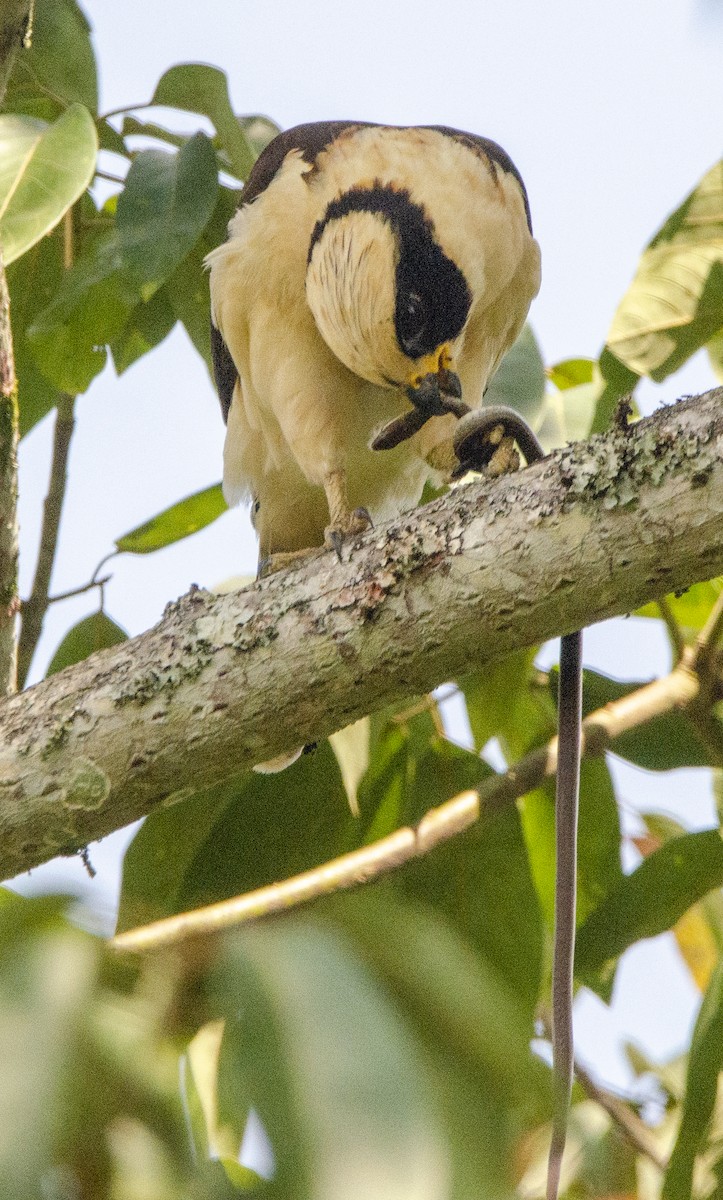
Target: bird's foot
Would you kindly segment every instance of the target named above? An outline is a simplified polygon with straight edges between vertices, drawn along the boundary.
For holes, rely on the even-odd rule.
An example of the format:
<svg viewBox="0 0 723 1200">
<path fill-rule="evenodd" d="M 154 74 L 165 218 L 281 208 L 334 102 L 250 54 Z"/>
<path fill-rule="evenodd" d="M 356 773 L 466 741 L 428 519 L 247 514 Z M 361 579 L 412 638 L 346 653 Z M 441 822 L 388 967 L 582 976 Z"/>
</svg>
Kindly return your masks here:
<svg viewBox="0 0 723 1200">
<path fill-rule="evenodd" d="M 360 507 L 353 510 L 345 517 L 325 528 L 325 547 L 334 550 L 339 561 L 343 559 L 341 553 L 344 542 L 347 538 L 355 536 L 373 527 L 373 521 L 366 508 Z"/>
</svg>

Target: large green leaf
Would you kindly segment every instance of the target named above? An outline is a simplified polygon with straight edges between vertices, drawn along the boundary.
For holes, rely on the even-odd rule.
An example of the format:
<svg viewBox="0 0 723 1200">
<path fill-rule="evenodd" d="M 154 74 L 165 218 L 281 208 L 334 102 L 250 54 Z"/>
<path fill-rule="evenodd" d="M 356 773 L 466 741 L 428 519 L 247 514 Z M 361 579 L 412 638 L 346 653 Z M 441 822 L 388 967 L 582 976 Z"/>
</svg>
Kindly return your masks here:
<svg viewBox="0 0 723 1200">
<path fill-rule="evenodd" d="M 183 499 L 115 541 L 117 551 L 143 554 L 155 551 L 193 534 L 214 521 L 228 509 L 223 497 L 220 484 L 216 484 Z"/>
<path fill-rule="evenodd" d="M 607 351 L 631 371 L 660 381 L 676 370 L 698 349 L 723 328 L 723 164 L 722 160 L 711 169 L 655 236 L 643 254 L 634 280 L 616 312 L 607 340 Z"/>
<path fill-rule="evenodd" d="M 124 328 L 111 344 L 111 351 L 116 372 L 120 375 L 166 337 L 176 323 L 176 318 L 166 288 L 163 287 L 156 291 L 147 303 L 142 303 L 133 309 Z"/>
<path fill-rule="evenodd" d="M 128 639 L 128 634 L 101 610 L 81 620 L 66 634 L 57 649 L 47 669 L 46 675 L 51 675 L 85 659 L 98 650 L 109 648 Z"/>
<path fill-rule="evenodd" d="M 519 412 L 533 427 L 544 400 L 546 378 L 544 365 L 538 344 L 530 325 L 526 324 L 515 342 L 503 359 L 485 393 L 484 404 L 489 405 L 501 404 L 510 406 Z"/>
<path fill-rule="evenodd" d="M 577 920 L 581 924 L 622 880 L 620 857 L 620 825 L 613 785 L 607 766 L 603 760 L 583 760 L 581 772 L 579 814 Z M 551 782 L 546 787 L 537 789 L 524 797 L 521 804 L 522 824 L 538 896 L 550 928 L 553 924 L 555 876 L 555 821 L 554 786 Z"/>
<path fill-rule="evenodd" d="M 20 431 L 22 437 L 56 405 L 59 390 L 41 374 L 27 341 L 27 330 L 37 314 L 50 303 L 63 278 L 63 230 L 57 228 L 52 234 L 44 238 L 8 268 L 7 277 L 11 303 L 11 319 L 20 411 Z"/>
<path fill-rule="evenodd" d="M 198 242 L 177 268 L 166 284 L 166 290 L 170 304 L 176 316 L 182 323 L 193 345 L 203 358 L 211 376 L 212 370 L 210 339 L 210 312 L 208 278 L 203 263 L 205 255 L 226 239 L 228 224 L 239 203 L 239 193 L 225 187 L 219 187 L 216 207 Z"/>
<path fill-rule="evenodd" d="M 36 316 L 28 331 L 29 344 L 34 358 L 44 377 L 62 391 L 72 394 L 84 392 L 104 366 L 107 358 L 106 345 L 120 334 L 141 298 L 137 284 L 131 279 L 122 259 L 115 230 L 98 237 L 65 275 L 58 291 L 47 307 Z"/>
<path fill-rule="evenodd" d="M 231 171 L 238 179 L 246 180 L 257 155 L 239 120 L 234 113 L 229 98 L 227 77 L 223 71 L 205 64 L 189 63 L 173 66 L 161 77 L 151 101 L 154 105 L 175 107 L 207 116 L 215 126 L 221 144 L 227 155 Z"/>
<path fill-rule="evenodd" d="M 692 1193 L 694 1164 L 697 1153 L 702 1149 L 704 1139 L 715 1104 L 720 1072 L 723 1068 L 723 959 L 721 959 L 711 979 L 696 1022 L 691 1044 L 682 1117 L 678 1136 L 670 1158 L 662 1193 L 663 1200 L 690 1200 Z"/>
<path fill-rule="evenodd" d="M 545 688 L 537 685 L 534 661 L 537 651 L 533 648 L 514 652 L 485 666 L 483 670 L 470 672 L 457 681 L 465 697 L 469 719 L 477 748 L 481 751 L 491 738 L 497 737 L 508 760 L 513 762 L 530 749 L 551 737 L 555 731 L 555 711 Z"/>
<path fill-rule="evenodd" d="M 391 1200 L 436 1200 L 445 1189 L 448 1170 L 447 1150 L 422 1056 L 401 1016 L 343 938 L 314 923 L 297 919 L 251 931 L 234 939 L 234 952 L 217 973 L 213 1004 L 227 1021 L 221 1050 L 218 1102 L 223 1118 L 243 1122 L 252 1102 L 270 1138 L 276 1161 L 272 1192 L 289 1200 L 328 1200 L 372 1194 Z"/>
<path fill-rule="evenodd" d="M 637 940 L 654 936 L 671 928 L 688 908 L 712 889 L 723 884 L 723 839 L 718 829 L 692 833 L 671 840 L 644 860 L 638 868 L 620 882 L 580 928 L 577 941 L 576 970 L 585 975 L 600 971 Z"/>
<path fill-rule="evenodd" d="M 4 104 L 6 111 L 24 112 L 51 120 L 62 113 L 71 103 L 79 102 L 95 115 L 97 109 L 97 78 L 95 58 L 90 36 L 90 25 L 76 0 L 43 0 L 33 8 L 32 42 L 29 49 L 23 49 L 14 66 Z"/>
<path fill-rule="evenodd" d="M 353 822 L 337 762 L 327 742 L 313 754 L 306 755 L 278 775 L 246 774 L 226 785 L 182 799 L 171 807 L 152 813 L 134 838 L 125 856 L 119 923 L 119 930 L 165 915 L 245 892 L 315 866 L 340 853 Z"/>
<path fill-rule="evenodd" d="M 670 770 L 687 766 L 708 766 L 708 755 L 704 746 L 698 739 L 692 726 L 682 713 L 672 712 L 663 714 L 644 724 L 619 735 L 610 748 L 616 754 L 648 770 Z M 587 716 L 610 703 L 632 694 L 646 685 L 646 681 L 624 683 L 590 670 L 585 670 L 583 677 L 583 715 Z M 556 695 L 558 672 L 554 671 L 549 674 L 552 691 Z"/>
<path fill-rule="evenodd" d="M 86 108 L 79 104 L 74 104 L 50 126 L 28 116 L 0 113 L 0 242 L 5 262 L 11 263 L 47 234 L 85 190 L 94 174 L 97 151 L 97 137 L 94 123 Z"/>
<path fill-rule="evenodd" d="M 157 149 L 140 152 L 133 162 L 117 204 L 117 223 L 118 241 L 123 262 L 139 285 L 146 300 L 167 279 L 196 243 L 214 210 L 218 189 L 216 157 L 209 139 L 201 132 L 188 140 L 177 154 Z"/>
</svg>

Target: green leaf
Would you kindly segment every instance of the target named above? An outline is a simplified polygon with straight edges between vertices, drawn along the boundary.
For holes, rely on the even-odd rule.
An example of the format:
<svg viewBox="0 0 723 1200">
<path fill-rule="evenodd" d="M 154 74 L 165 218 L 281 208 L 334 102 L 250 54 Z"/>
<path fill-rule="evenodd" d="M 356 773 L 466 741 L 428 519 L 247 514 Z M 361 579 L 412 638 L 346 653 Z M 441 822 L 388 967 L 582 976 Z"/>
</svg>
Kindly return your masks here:
<svg viewBox="0 0 723 1200">
<path fill-rule="evenodd" d="M 544 364 L 537 341 L 529 324 L 525 324 L 518 338 L 502 360 L 485 393 L 484 405 L 508 405 L 520 413 L 533 426 L 543 403 L 546 383 Z"/>
<path fill-rule="evenodd" d="M 556 726 L 555 710 L 545 687 L 537 687 L 534 664 L 537 648 L 532 648 L 514 652 L 486 666 L 483 671 L 471 672 L 457 681 L 465 697 L 469 719 L 477 748 L 481 750 L 492 737 L 498 738 L 508 761 L 516 760 L 533 747 L 542 743 L 554 734 Z"/>
<path fill-rule="evenodd" d="M 120 375 L 141 357 L 161 342 L 168 334 L 176 323 L 176 318 L 165 287 L 158 290 L 147 303 L 138 305 L 131 313 L 127 323 L 119 335 L 111 344 L 111 351 L 116 372 Z"/>
<path fill-rule="evenodd" d="M 145 138 L 153 138 L 164 142 L 175 147 L 180 150 L 188 140 L 188 135 L 176 133 L 154 122 L 143 121 L 132 115 L 126 115 L 123 120 L 121 135 L 123 139 L 133 136 L 141 136 Z"/>
<path fill-rule="evenodd" d="M 188 140 L 177 154 L 159 150 L 142 151 L 134 160 L 117 204 L 117 227 L 119 247 L 123 261 L 143 291 L 145 300 L 170 276 L 198 240 L 214 210 L 218 189 L 216 158 L 210 142 L 201 132 Z"/>
<path fill-rule="evenodd" d="M 75 102 L 82 104 L 94 115 L 97 111 L 97 79 L 95 57 L 90 37 L 90 25 L 75 0 L 44 0 L 33 9 L 32 45 L 18 56 L 4 101 L 4 109 L 14 112 L 25 112 L 51 120 Z"/>
<path fill-rule="evenodd" d="M 576 971 L 589 975 L 603 968 L 637 940 L 654 936 L 672 927 L 688 908 L 712 889 L 723 884 L 723 841 L 718 829 L 687 834 L 669 841 L 643 861 L 637 869 L 623 879 L 578 930 Z"/>
<path fill-rule="evenodd" d="M 663 714 L 644 724 L 619 735 L 611 747 L 615 754 L 651 771 L 673 770 L 680 767 L 708 765 L 708 754 L 703 744 L 698 740 L 694 728 L 682 713 L 673 712 Z M 586 716 L 612 702 L 632 694 L 646 685 L 647 681 L 624 683 L 586 669 L 583 676 L 583 712 Z M 550 672 L 550 683 L 553 695 L 557 694 L 557 670 Z"/>
<path fill-rule="evenodd" d="M 684 634 L 690 637 L 699 632 L 704 626 L 716 601 L 723 590 L 723 576 L 710 581 L 694 585 L 678 596 L 674 595 L 668 596 L 667 600 L 673 616 Z M 660 620 L 661 616 L 658 605 L 653 602 L 637 610 L 635 615 Z"/>
<path fill-rule="evenodd" d="M 479 953 L 443 913 L 400 886 L 397 880 L 326 901 L 321 908 L 322 916 L 332 916 L 352 938 L 367 960 L 397 997 L 414 1023 L 451 1056 L 465 1059 L 473 1069 L 482 1073 L 490 1086 L 502 1092 L 511 1087 L 522 1101 L 534 1073 L 528 1048 L 533 1024 L 531 1008 L 489 959 Z"/>
<path fill-rule="evenodd" d="M 74 104 L 49 127 L 31 117 L 0 113 L 0 235 L 5 263 L 11 263 L 49 232 L 84 191 L 93 178 L 97 152 L 97 137 L 94 124 L 87 110 L 81 104 Z"/>
<path fill-rule="evenodd" d="M 535 427 L 545 450 L 586 438 L 590 433 L 607 386 L 596 363 L 590 364 L 592 370 L 588 371 L 589 360 L 569 360 L 550 370 L 558 390 L 547 393 Z"/>
<path fill-rule="evenodd" d="M 51 301 L 60 285 L 63 275 L 63 229 L 56 229 L 52 234 L 44 238 L 8 268 L 7 277 L 11 303 L 11 320 L 20 412 L 20 431 L 22 437 L 57 404 L 59 390 L 44 377 L 39 370 L 27 340 L 27 330 L 37 314 Z"/>
<path fill-rule="evenodd" d="M 662 1192 L 663 1200 L 689 1200 L 692 1194 L 693 1176 L 696 1155 L 702 1149 L 705 1136 L 715 1105 L 719 1075 L 723 1067 L 723 959 L 721 959 L 712 977 L 701 1007 L 693 1034 L 689 1056 L 686 1086 L 681 1123 L 677 1139 L 670 1158 Z"/>
<path fill-rule="evenodd" d="M 101 610 L 83 619 L 68 631 L 58 647 L 45 674 L 49 676 L 85 659 L 99 650 L 111 647 L 127 640 L 128 634 Z"/>
<path fill-rule="evenodd" d="M 234 953 L 218 972 L 214 993 L 219 1012 L 226 1016 L 226 1030 L 221 1049 L 219 1104 L 222 1116 L 242 1122 L 251 1100 L 268 1134 L 276 1157 L 275 1187 L 286 1200 L 327 1200 L 364 1195 L 373 1180 L 374 1194 L 389 1200 L 436 1200 L 446 1184 L 446 1151 L 421 1054 L 399 1013 L 346 942 L 331 931 L 309 921 L 294 920 L 250 931 L 233 940 Z"/>
<path fill-rule="evenodd" d="M 549 368 L 546 373 L 548 377 L 558 390 L 562 391 L 592 382 L 594 377 L 595 361 L 587 358 L 565 359 Z"/>
<path fill-rule="evenodd" d="M 229 221 L 238 207 L 240 198 L 238 193 L 226 187 L 219 187 L 216 207 L 198 242 L 177 268 L 166 284 L 166 290 L 170 304 L 176 316 L 182 323 L 193 345 L 205 361 L 209 374 L 213 374 L 210 343 L 210 310 L 208 281 L 204 266 L 205 255 L 225 240 Z"/>
<path fill-rule="evenodd" d="M 719 383 L 723 383 L 723 329 L 709 340 L 706 347 L 710 363 L 716 377 Z"/>
<path fill-rule="evenodd" d="M 232 172 L 238 179 L 246 180 L 255 160 L 256 155 L 242 126 L 231 107 L 226 74 L 217 68 L 205 64 L 189 63 L 172 66 L 161 78 L 150 102 L 155 105 L 173 107 L 207 116 L 214 125 L 222 146 L 226 152 Z"/>
<path fill-rule="evenodd" d="M 100 235 L 64 276 L 58 291 L 48 306 L 37 315 L 28 331 L 29 344 L 36 362 L 45 378 L 60 390 L 72 394 L 84 392 L 104 366 L 107 358 L 106 345 L 120 334 L 141 298 L 136 284 L 132 281 L 124 267 L 115 232 Z"/>
<path fill-rule="evenodd" d="M 179 792 L 177 804 L 152 813 L 137 833 L 125 856 L 118 930 L 182 910 L 239 894 L 311 868 L 341 853 L 353 821 L 336 759 L 326 742 L 313 754 L 306 755 L 278 775 L 265 775 L 249 772 L 225 786 L 190 795 Z"/>
<path fill-rule="evenodd" d="M 643 254 L 634 280 L 616 312 L 607 340 L 607 349 L 631 371 L 660 381 L 676 370 L 723 327 L 723 164 L 722 160 L 711 169 L 655 236 Z"/>
<path fill-rule="evenodd" d="M 577 921 L 580 925 L 621 881 L 620 844 L 621 839 L 618 810 L 610 773 L 604 760 L 584 759 L 581 766 L 578 847 Z M 523 798 L 521 805 L 522 823 L 532 872 L 540 902 L 550 930 L 553 926 L 555 871 L 555 821 L 554 786 L 551 782 L 547 787 L 536 789 Z"/>
<path fill-rule="evenodd" d="M 115 544 L 117 551 L 140 554 L 151 553 L 193 534 L 214 521 L 226 511 L 227 506 L 222 494 L 221 485 L 216 484 L 183 499 L 116 540 Z"/>
</svg>

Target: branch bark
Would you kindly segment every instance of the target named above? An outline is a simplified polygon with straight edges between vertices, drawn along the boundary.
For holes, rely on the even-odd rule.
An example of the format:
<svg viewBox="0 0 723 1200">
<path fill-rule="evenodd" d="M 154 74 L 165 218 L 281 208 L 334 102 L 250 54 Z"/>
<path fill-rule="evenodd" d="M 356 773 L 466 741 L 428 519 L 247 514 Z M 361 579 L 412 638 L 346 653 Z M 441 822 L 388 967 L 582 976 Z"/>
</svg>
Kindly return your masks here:
<svg viewBox="0 0 723 1200">
<path fill-rule="evenodd" d="M 627 430 L 617 429 L 556 453 L 527 471 L 493 482 L 478 482 L 361 538 L 340 563 L 329 553 L 314 554 L 298 568 L 272 577 L 236 594 L 214 595 L 196 589 L 170 607 L 156 628 L 0 704 L 0 874 L 7 876 L 62 852 L 69 852 L 149 811 L 231 778 L 301 742 L 318 739 L 397 698 L 418 693 L 507 652 L 623 612 L 723 571 L 723 388 L 666 408 Z"/>
</svg>

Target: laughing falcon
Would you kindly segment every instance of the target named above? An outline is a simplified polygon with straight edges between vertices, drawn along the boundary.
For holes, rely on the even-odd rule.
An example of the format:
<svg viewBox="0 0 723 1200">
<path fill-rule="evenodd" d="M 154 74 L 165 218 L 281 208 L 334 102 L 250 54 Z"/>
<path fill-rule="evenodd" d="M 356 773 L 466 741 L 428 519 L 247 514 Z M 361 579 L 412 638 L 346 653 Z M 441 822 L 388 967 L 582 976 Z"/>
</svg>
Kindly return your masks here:
<svg viewBox="0 0 723 1200">
<path fill-rule="evenodd" d="M 455 418 L 447 414 L 446 401 L 463 396 L 468 406 L 478 406 L 490 378 L 519 333 L 540 283 L 540 251 L 532 232 L 527 195 L 519 172 L 501 147 L 487 139 L 445 127 L 394 127 L 355 122 L 305 124 L 277 136 L 261 154 L 244 189 L 242 205 L 230 223 L 228 240 L 209 255 L 214 369 L 226 426 L 223 487 L 229 505 L 250 497 L 262 558 L 288 559 L 301 551 L 326 544 L 338 550 L 344 537 L 417 505 L 428 476 L 449 457 Z M 381 428 L 406 411 L 417 431 L 387 449 L 370 448 Z"/>
</svg>

